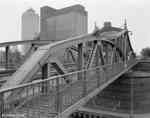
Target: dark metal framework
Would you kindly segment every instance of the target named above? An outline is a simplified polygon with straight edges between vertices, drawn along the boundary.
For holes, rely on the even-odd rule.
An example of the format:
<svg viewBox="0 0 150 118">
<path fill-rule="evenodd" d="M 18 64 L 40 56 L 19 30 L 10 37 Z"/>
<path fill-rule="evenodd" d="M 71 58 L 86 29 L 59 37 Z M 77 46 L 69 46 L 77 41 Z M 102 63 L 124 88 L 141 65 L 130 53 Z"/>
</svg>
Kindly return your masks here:
<svg viewBox="0 0 150 118">
<path fill-rule="evenodd" d="M 82 62 L 82 69 L 85 65 L 87 69 L 88 68 L 91 66 L 95 59 L 96 57 L 100 61 L 101 65 L 108 64 L 112 64 L 119 61 L 125 61 L 129 59 L 131 57 L 129 56 L 134 56 L 134 53 L 130 43 L 128 31 L 127 30 L 124 34 L 119 37 L 117 37 L 113 39 L 109 39 L 105 40 L 99 39 L 99 36 L 102 34 L 96 34 L 97 40 L 87 43 L 91 45 L 90 46 L 86 45 L 84 45 L 84 48 L 82 44 L 79 44 L 78 48 L 74 46 L 71 47 L 66 49 L 67 57 L 67 61 L 77 64 L 77 62 L 80 68 L 78 68 L 80 71 L 81 65 Z M 99 56 L 96 55 L 98 54 Z M 81 51 L 82 50 L 84 51 Z"/>
<path fill-rule="evenodd" d="M 33 62 L 32 66 L 27 69 L 25 75 L 23 69 L 28 65 L 29 67 L 28 59 L 27 61 L 18 72 L 18 78 L 14 78 L 17 76 L 12 76 L 13 80 L 17 79 L 20 81 L 16 84 L 31 82 L 33 77 L 37 72 L 41 71 L 41 76 L 42 80 L 33 85 L 33 83 L 29 83 L 23 87 L 24 88 L 30 91 L 27 87 L 33 87 L 39 85 L 40 91 L 42 94 L 47 93 L 49 86 L 50 82 L 54 81 L 53 86 L 54 90 L 56 93 L 56 110 L 59 114 L 62 109 L 60 109 L 62 103 L 61 99 L 60 90 L 63 85 L 67 85 L 72 87 L 72 83 L 67 79 L 74 81 L 78 80 L 83 88 L 82 98 L 88 93 L 87 84 L 87 75 L 91 68 L 95 68 L 91 71 L 96 72 L 97 86 L 96 84 L 97 89 L 102 83 L 100 79 L 105 78 L 103 71 L 106 73 L 110 71 L 109 76 L 107 79 L 111 80 L 112 75 L 120 73 L 120 69 L 122 71 L 131 65 L 128 63 L 131 59 L 133 60 L 135 56 L 129 39 L 128 29 L 123 29 L 122 31 L 113 33 L 113 36 L 108 36 L 102 33 L 98 30 L 94 33 L 83 36 L 62 41 L 49 45 L 38 48 L 31 56 L 31 58 L 29 58 L 29 62 Z M 72 71 L 76 71 L 76 75 L 72 75 L 72 77 L 67 77 L 70 76 L 68 66 L 65 68 L 64 66 L 66 63 L 63 62 L 72 62 L 74 66 L 77 68 Z M 58 74 L 65 76 L 58 76 L 54 78 L 49 78 L 48 71 L 49 65 L 54 67 Z M 0 105 L 3 108 L 4 92 L 3 90 L 0 94 L 2 99 Z M 6 92 L 10 91 L 7 97 L 11 97 L 10 95 L 14 93 L 13 97 L 18 95 L 14 91 L 8 90 Z M 8 59 L 8 47 L 6 47 L 6 62 Z M 2 118 L 2 110 L 0 110 L 0 118 Z M 77 77 L 77 80 L 73 80 L 74 76 Z M 88 80 L 88 84 L 90 84 L 91 78 Z M 113 32 L 108 32 L 106 33 L 110 34 Z M 100 66 L 104 66 L 101 70 Z M 67 57 L 63 55 L 66 53 Z M 6 64 L 6 68 L 8 66 L 7 62 Z M 14 89 L 18 92 L 17 88 Z M 39 59 L 33 59 L 37 57 Z M 19 76 L 23 73 L 23 76 Z M 37 90 L 37 87 L 33 88 Z M 21 89 L 22 90 L 22 86 Z"/>
</svg>

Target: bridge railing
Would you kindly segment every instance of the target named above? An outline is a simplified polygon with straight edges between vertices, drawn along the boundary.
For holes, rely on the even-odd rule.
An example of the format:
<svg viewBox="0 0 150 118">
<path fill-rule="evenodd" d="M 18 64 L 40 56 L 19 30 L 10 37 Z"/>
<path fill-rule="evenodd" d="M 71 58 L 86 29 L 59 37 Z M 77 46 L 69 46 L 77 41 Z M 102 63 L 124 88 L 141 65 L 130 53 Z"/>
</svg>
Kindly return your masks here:
<svg viewBox="0 0 150 118">
<path fill-rule="evenodd" d="M 129 66 L 134 63 L 136 62 L 132 60 L 128 60 L 130 61 L 127 61 L 127 66 L 125 66 L 124 62 L 115 63 L 102 66 L 97 66 L 93 68 L 87 69 L 85 69 L 67 74 L 59 76 L 51 77 L 44 80 L 40 80 L 34 81 L 34 82 L 16 86 L 17 87 L 9 88 L 4 90 L 0 90 L 0 118 L 5 118 L 8 116 L 15 116 L 19 114 L 20 116 L 20 114 L 28 118 L 32 117 L 36 117 L 41 118 L 46 117 L 55 116 L 67 109 L 67 108 L 75 103 L 87 95 L 94 90 L 110 80 Z M 78 77 L 79 75 L 81 79 L 77 79 Z"/>
</svg>

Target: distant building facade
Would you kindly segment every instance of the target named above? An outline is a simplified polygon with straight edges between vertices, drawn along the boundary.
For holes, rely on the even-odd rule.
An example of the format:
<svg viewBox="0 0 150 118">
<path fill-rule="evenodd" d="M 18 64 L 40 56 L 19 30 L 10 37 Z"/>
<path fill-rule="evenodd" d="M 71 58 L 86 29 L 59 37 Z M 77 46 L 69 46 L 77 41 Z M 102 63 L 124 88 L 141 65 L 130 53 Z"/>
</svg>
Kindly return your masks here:
<svg viewBox="0 0 150 118">
<path fill-rule="evenodd" d="M 87 16 L 87 11 L 85 11 L 84 7 L 80 5 L 75 5 L 73 6 L 61 9 L 58 10 L 47 6 L 42 7 L 40 11 L 40 36 L 41 40 L 45 40 L 58 41 L 66 39 L 70 37 L 72 37 L 80 35 L 87 33 L 87 23 L 88 25 Z"/>
<path fill-rule="evenodd" d="M 33 40 L 39 33 L 39 16 L 32 8 L 30 9 L 29 9 L 23 13 L 22 18 L 22 32 L 21 37 L 22 35 L 22 40 Z M 30 48 L 30 45 L 26 45 L 22 47 L 24 55 Z"/>
</svg>

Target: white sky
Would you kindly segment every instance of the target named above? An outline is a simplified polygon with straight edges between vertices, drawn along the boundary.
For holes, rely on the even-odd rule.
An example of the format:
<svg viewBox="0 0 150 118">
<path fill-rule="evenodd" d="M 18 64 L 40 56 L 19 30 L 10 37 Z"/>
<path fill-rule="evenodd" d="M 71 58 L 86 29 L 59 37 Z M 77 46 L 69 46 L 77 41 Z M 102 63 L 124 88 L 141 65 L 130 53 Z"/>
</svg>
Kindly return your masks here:
<svg viewBox="0 0 150 118">
<path fill-rule="evenodd" d="M 88 13 L 89 32 L 93 30 L 94 24 L 95 20 L 100 28 L 101 27 L 102 27 L 104 21 L 111 21 L 114 27 L 115 26 L 123 26 L 124 20 L 126 17 L 127 21 L 129 30 L 133 31 L 133 35 L 131 38 L 132 45 L 136 52 L 141 50 L 141 48 L 145 47 L 150 46 L 150 31 L 149 33 L 150 25 L 150 1 L 148 0 L 0 0 L 0 31 L 1 35 L 0 38 L 0 42 L 10 41 L 17 40 L 21 40 L 21 14 L 27 9 L 33 7 L 31 8 L 35 9 L 38 13 L 41 6 L 46 5 L 56 8 L 61 8 L 76 4 L 80 4 L 84 5 Z"/>
</svg>

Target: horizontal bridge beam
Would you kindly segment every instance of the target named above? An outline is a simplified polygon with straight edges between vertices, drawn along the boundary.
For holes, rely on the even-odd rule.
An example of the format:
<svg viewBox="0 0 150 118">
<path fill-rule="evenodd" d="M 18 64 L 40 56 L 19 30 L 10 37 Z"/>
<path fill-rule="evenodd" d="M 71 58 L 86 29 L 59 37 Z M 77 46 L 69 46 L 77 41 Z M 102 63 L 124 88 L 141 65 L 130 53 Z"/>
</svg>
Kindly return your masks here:
<svg viewBox="0 0 150 118">
<path fill-rule="evenodd" d="M 20 45 L 29 44 L 33 44 L 37 45 L 42 44 L 48 44 L 52 41 L 48 40 L 26 40 L 22 41 L 16 41 L 6 42 L 0 43 L 0 47 L 13 46 Z"/>
</svg>

